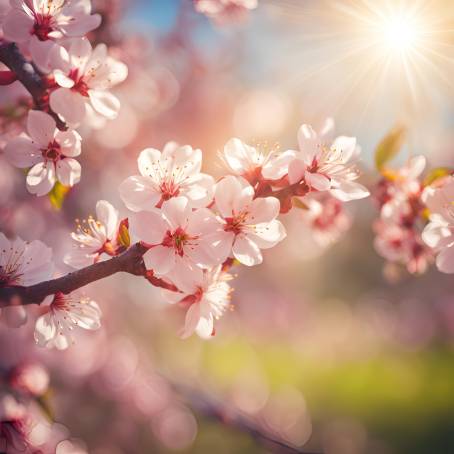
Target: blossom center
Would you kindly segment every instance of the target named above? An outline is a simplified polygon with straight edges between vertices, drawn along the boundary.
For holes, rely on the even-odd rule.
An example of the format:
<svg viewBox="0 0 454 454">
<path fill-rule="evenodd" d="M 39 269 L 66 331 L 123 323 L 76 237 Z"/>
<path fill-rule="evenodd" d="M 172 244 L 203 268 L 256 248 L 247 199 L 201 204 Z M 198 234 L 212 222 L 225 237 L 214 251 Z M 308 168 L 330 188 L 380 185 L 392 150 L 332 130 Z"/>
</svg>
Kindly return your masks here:
<svg viewBox="0 0 454 454">
<path fill-rule="evenodd" d="M 36 35 L 40 41 L 45 41 L 49 39 L 48 35 L 53 31 L 52 22 L 53 18 L 51 15 L 36 13 L 34 15 L 35 21 L 33 27 L 32 34 Z"/>
<path fill-rule="evenodd" d="M 83 76 L 79 77 L 79 72 L 77 68 L 76 69 L 72 69 L 69 74 L 69 78 L 73 80 L 74 84 L 71 90 L 77 92 L 82 95 L 82 96 L 87 97 L 89 96 L 88 92 L 89 88 Z"/>
<path fill-rule="evenodd" d="M 249 212 L 245 211 L 233 217 L 225 218 L 226 225 L 225 223 L 224 228 L 224 230 L 228 232 L 232 232 L 236 235 L 242 232 L 244 227 L 246 218 Z"/>
<path fill-rule="evenodd" d="M 174 180 L 168 180 L 170 181 L 165 181 L 160 184 L 161 197 L 162 201 L 166 201 L 178 195 L 179 193 L 179 185 L 174 182 Z"/>
<path fill-rule="evenodd" d="M 55 162 L 59 160 L 61 156 L 61 148 L 59 144 L 55 141 L 53 141 L 48 144 L 47 148 L 45 148 L 41 149 L 42 155 L 45 160 L 47 160 Z"/>
<path fill-rule="evenodd" d="M 179 256 L 184 256 L 184 247 L 190 243 L 190 241 L 197 238 L 189 235 L 179 226 L 174 232 L 168 230 L 162 243 L 162 246 L 173 248 Z"/>
</svg>

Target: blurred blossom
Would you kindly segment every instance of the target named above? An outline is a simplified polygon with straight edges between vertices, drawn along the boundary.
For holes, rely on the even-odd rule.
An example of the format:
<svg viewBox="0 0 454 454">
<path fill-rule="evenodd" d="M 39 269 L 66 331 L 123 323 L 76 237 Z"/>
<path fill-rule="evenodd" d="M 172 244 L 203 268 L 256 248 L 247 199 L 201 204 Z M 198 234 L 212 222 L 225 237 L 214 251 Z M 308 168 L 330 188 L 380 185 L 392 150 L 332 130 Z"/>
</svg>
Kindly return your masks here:
<svg viewBox="0 0 454 454">
<path fill-rule="evenodd" d="M 323 446 L 326 454 L 361 454 L 366 452 L 367 440 L 368 435 L 362 424 L 358 421 L 344 419 L 346 420 L 334 420 L 326 424 L 323 431 Z"/>
<path fill-rule="evenodd" d="M 197 433 L 197 422 L 192 413 L 184 407 L 173 406 L 165 409 L 160 414 L 153 418 L 152 423 L 153 431 L 164 446 L 169 449 L 174 450 L 180 450 L 187 449 L 193 442 Z"/>
</svg>

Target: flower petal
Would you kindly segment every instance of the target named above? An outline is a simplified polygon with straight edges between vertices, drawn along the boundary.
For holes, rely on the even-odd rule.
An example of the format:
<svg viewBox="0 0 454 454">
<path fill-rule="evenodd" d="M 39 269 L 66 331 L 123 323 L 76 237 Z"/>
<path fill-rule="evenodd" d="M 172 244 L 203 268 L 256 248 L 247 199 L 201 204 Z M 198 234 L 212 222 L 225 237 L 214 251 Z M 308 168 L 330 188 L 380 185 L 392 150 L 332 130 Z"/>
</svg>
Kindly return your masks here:
<svg viewBox="0 0 454 454">
<path fill-rule="evenodd" d="M 81 166 L 79 162 L 72 158 L 64 158 L 57 162 L 56 169 L 57 179 L 65 186 L 72 187 L 80 181 L 81 173 Z"/>
<path fill-rule="evenodd" d="M 238 235 L 235 239 L 232 249 L 233 254 L 236 259 L 241 263 L 247 266 L 253 266 L 262 263 L 263 259 L 262 255 L 259 248 L 251 239 L 244 235 Z"/>
<path fill-rule="evenodd" d="M 49 143 L 53 142 L 56 128 L 56 123 L 54 119 L 49 115 L 41 111 L 34 110 L 30 110 L 27 119 L 27 131 L 31 138 L 38 146 L 43 147 L 47 147 Z"/>
</svg>

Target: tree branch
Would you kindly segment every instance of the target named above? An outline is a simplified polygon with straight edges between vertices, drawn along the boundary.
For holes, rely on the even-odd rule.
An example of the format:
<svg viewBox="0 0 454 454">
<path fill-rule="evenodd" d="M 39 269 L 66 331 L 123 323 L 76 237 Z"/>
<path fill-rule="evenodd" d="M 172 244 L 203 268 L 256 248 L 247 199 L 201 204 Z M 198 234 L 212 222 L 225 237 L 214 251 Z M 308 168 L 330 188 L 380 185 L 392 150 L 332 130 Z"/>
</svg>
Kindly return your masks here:
<svg viewBox="0 0 454 454">
<path fill-rule="evenodd" d="M 55 119 L 57 126 L 60 130 L 67 130 L 66 124 L 59 118 L 57 114 L 50 109 L 48 101 L 49 94 L 47 86 L 42 76 L 39 72 L 22 54 L 15 43 L 4 42 L 0 41 L 0 62 L 4 63 L 9 69 L 15 73 L 18 79 L 31 95 L 37 108 L 47 112 Z"/>
<path fill-rule="evenodd" d="M 153 284 L 171 289 L 172 286 L 155 277 L 152 272 L 146 270 L 141 256 L 149 249 L 141 243 L 136 243 L 122 254 L 105 261 L 96 263 L 58 278 L 26 287 L 14 286 L 10 287 L 0 288 L 0 307 L 4 307 L 12 305 L 17 305 L 40 304 L 45 297 L 60 292 L 67 294 L 88 284 L 120 272 L 124 272 L 139 276 L 143 276 Z"/>
<path fill-rule="evenodd" d="M 298 447 L 292 445 L 282 439 L 267 432 L 254 420 L 233 407 L 229 406 L 198 390 L 190 388 L 182 384 L 167 380 L 170 385 L 186 402 L 191 408 L 206 418 L 213 419 L 224 425 L 228 426 L 248 434 L 258 443 L 275 454 L 322 454 L 320 453 L 310 452 Z"/>
</svg>

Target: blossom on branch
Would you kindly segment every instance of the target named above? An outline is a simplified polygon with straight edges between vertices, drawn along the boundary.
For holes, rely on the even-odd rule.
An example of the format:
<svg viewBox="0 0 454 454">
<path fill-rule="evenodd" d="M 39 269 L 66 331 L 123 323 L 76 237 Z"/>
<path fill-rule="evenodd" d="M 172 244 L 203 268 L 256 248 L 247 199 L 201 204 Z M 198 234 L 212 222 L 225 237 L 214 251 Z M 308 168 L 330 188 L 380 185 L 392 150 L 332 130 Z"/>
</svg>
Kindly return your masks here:
<svg viewBox="0 0 454 454">
<path fill-rule="evenodd" d="M 276 197 L 254 198 L 254 190 L 245 179 L 241 177 L 227 176 L 217 183 L 215 191 L 215 201 L 223 229 L 219 236 L 219 242 L 224 260 L 231 255 L 244 265 L 251 266 L 262 263 L 263 259 L 260 249 L 269 249 L 285 238 L 286 234 L 284 227 L 280 221 L 276 219 L 279 214 L 280 203 Z"/>
<path fill-rule="evenodd" d="M 174 142 L 167 142 L 162 152 L 152 148 L 147 148 L 140 153 L 138 160 L 139 175 L 129 177 L 119 186 L 120 195 L 126 206 L 133 211 L 149 211 L 161 206 L 163 202 L 177 196 L 186 196 L 191 207 L 198 208 L 207 206 L 212 201 L 214 180 L 211 176 L 200 172 L 202 163 L 202 152 L 198 149 L 192 149 L 190 145 L 179 146 Z"/>
<path fill-rule="evenodd" d="M 45 298 L 45 302 L 51 303 L 46 307 L 48 311 L 36 320 L 34 337 L 37 344 L 42 347 L 50 348 L 54 347 L 60 350 L 68 348 L 74 342 L 72 331 L 77 327 L 88 330 L 97 330 L 101 325 L 101 311 L 97 303 L 89 298 L 85 297 L 78 297 L 72 294 L 66 295 L 60 292 Z"/>
<path fill-rule="evenodd" d="M 214 334 L 214 321 L 220 318 L 230 305 L 230 295 L 232 290 L 228 283 L 233 278 L 230 274 L 222 270 L 222 266 L 220 265 L 209 270 L 194 269 L 191 273 L 181 274 L 172 273 L 170 276 L 172 281 L 178 288 L 179 292 L 162 290 L 162 294 L 165 300 L 170 303 L 178 303 L 190 306 L 187 310 L 184 328 L 181 335 L 183 339 L 191 336 L 195 331 L 201 338 L 208 338 Z"/>
<path fill-rule="evenodd" d="M 50 52 L 62 38 L 73 37 L 81 37 L 98 27 L 101 22 L 101 16 L 97 14 L 91 14 L 91 2 L 87 0 L 10 0 L 11 9 L 4 19 L 3 24 L 3 30 L 5 39 L 28 46 L 33 60 L 44 72 L 48 69 Z"/>
<path fill-rule="evenodd" d="M 354 137 L 339 136 L 330 145 L 326 140 L 331 133 L 333 121 L 329 121 L 318 135 L 310 125 L 303 124 L 298 131 L 299 150 L 295 155 L 295 159 L 289 164 L 289 183 L 294 184 L 304 181 L 312 190 L 321 191 L 328 191 L 336 198 L 342 201 L 347 201 L 361 199 L 369 196 L 369 191 L 362 185 L 357 182 L 359 174 L 354 161 L 360 150 Z"/>
<path fill-rule="evenodd" d="M 53 49 L 50 56 L 50 63 L 57 88 L 50 93 L 50 106 L 52 110 L 61 116 L 64 121 L 71 125 L 77 126 L 83 121 L 88 111 L 92 111 L 108 119 L 113 119 L 117 117 L 120 107 L 120 101 L 109 90 L 126 79 L 128 72 L 126 65 L 109 56 L 106 45 L 100 43 L 93 49 L 87 38 L 73 39 L 67 48 L 60 46 Z"/>
<path fill-rule="evenodd" d="M 171 272 L 176 273 L 192 273 L 194 267 L 209 268 L 220 263 L 223 259 L 221 242 L 219 241 L 220 225 L 213 212 L 206 208 L 197 209 L 193 211 L 187 198 L 180 196 L 171 199 L 163 203 L 161 211 L 145 211 L 137 213 L 131 216 L 131 232 L 138 238 L 146 243 L 150 247 L 143 257 L 147 270 L 152 270 L 157 274 L 161 276 Z"/>
<path fill-rule="evenodd" d="M 55 120 L 49 115 L 41 111 L 31 110 L 28 115 L 27 122 L 27 129 L 28 135 L 24 134 L 8 142 L 5 148 L 5 155 L 12 164 L 20 168 L 30 168 L 26 177 L 27 188 L 30 193 L 40 196 L 47 194 L 53 187 L 57 179 L 65 186 L 72 186 L 80 181 L 81 165 L 73 158 L 81 154 L 81 137 L 75 130 L 61 131 L 57 129 Z"/>
<path fill-rule="evenodd" d="M 0 232 L 0 288 L 4 287 L 19 286 L 28 286 L 50 279 L 54 270 L 52 259 L 52 250 L 40 241 L 36 240 L 29 242 L 24 241 L 19 238 L 11 241 L 7 239 L 5 235 Z"/>
<path fill-rule="evenodd" d="M 422 234 L 422 238 L 426 244 L 430 247 L 437 253 L 436 260 L 437 269 L 445 273 L 454 273 L 454 177 L 448 177 L 441 186 L 436 188 L 430 187 L 426 188 L 423 195 L 424 200 L 430 212 L 430 221 L 425 228 Z"/>
<path fill-rule="evenodd" d="M 72 233 L 71 236 L 75 243 L 73 249 L 65 255 L 64 260 L 65 263 L 75 268 L 80 268 L 97 262 L 103 254 L 110 256 L 114 256 L 123 251 L 126 247 L 119 243 L 119 233 L 120 223 L 118 211 L 107 201 L 102 200 L 97 202 L 96 207 L 97 220 L 90 216 L 86 222 L 78 225 L 77 231 Z"/>
<path fill-rule="evenodd" d="M 272 151 L 268 154 L 261 151 L 254 147 L 248 145 L 236 138 L 231 138 L 225 145 L 221 158 L 231 172 L 235 175 L 242 176 L 254 185 L 260 178 L 264 178 L 268 180 L 277 180 L 285 176 L 288 172 L 288 165 L 295 157 L 295 152 L 290 150 L 284 152 Z"/>
</svg>

